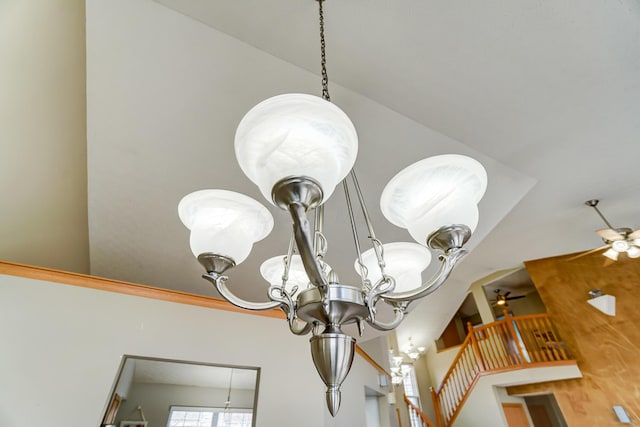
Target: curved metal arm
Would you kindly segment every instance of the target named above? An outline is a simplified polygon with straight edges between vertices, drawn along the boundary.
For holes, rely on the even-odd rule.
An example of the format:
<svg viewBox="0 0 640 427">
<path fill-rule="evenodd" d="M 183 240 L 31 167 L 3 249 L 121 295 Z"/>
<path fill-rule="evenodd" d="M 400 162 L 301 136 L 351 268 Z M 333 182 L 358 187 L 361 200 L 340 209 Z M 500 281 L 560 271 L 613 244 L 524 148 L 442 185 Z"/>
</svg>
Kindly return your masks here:
<svg viewBox="0 0 640 427">
<path fill-rule="evenodd" d="M 228 277 L 214 273 L 205 273 L 202 277 L 214 284 L 219 293 L 230 303 L 240 308 L 256 311 L 262 311 L 280 307 L 282 302 L 274 301 L 261 303 L 249 302 L 238 297 L 229 290 L 225 283 Z"/>
<path fill-rule="evenodd" d="M 451 249 L 448 253 L 440 255 L 440 259 L 442 263 L 437 273 L 427 282 L 417 289 L 395 294 L 383 294 L 379 297 L 388 303 L 399 302 L 409 302 L 426 296 L 434 292 L 442 286 L 448 278 L 456 264 L 468 253 L 467 249 L 458 247 Z"/>
<path fill-rule="evenodd" d="M 314 254 L 310 226 L 309 222 L 306 216 L 306 209 L 301 203 L 292 203 L 287 206 L 293 221 L 294 234 L 297 247 L 299 252 L 306 272 L 311 283 L 321 288 L 326 288 L 327 282 L 320 265 Z"/>
<path fill-rule="evenodd" d="M 271 286 L 268 291 L 269 298 L 280 303 L 280 308 L 285 312 L 289 326 L 291 332 L 296 335 L 305 335 L 311 331 L 312 325 L 306 322 L 301 323 L 297 321 L 298 319 L 292 296 L 283 286 Z"/>
<path fill-rule="evenodd" d="M 394 306 L 395 317 L 392 321 L 387 323 L 378 321 L 374 319 L 367 319 L 367 323 L 375 329 L 382 331 L 387 331 L 392 330 L 399 326 L 402 321 L 403 321 L 405 314 L 406 303 L 402 303 Z"/>
<path fill-rule="evenodd" d="M 313 326 L 313 324 L 306 322 L 297 322 L 294 318 L 293 322 L 289 321 L 290 330 L 293 334 L 298 335 L 305 335 L 310 332 Z"/>
</svg>

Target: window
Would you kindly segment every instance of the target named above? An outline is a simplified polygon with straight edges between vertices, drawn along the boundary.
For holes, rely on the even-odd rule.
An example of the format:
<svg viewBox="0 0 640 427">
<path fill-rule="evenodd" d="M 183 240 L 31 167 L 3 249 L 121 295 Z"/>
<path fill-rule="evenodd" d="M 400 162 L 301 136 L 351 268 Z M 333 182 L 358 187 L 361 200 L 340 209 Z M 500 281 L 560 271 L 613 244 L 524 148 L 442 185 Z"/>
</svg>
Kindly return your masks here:
<svg viewBox="0 0 640 427">
<path fill-rule="evenodd" d="M 401 364 L 401 370 L 403 377 L 404 392 L 407 397 L 413 404 L 419 408 L 421 408 L 416 376 L 414 366 L 411 364 Z M 409 411 L 410 422 L 412 427 L 418 427 L 423 426 L 419 417 L 414 411 Z"/>
<path fill-rule="evenodd" d="M 221 408 L 193 407 L 186 407 L 172 406 L 171 408 L 167 427 L 252 427 L 252 414 L 251 410 L 234 409 L 230 410 L 225 410 Z"/>
<path fill-rule="evenodd" d="M 252 413 L 246 412 L 247 413 L 239 412 L 221 412 L 223 413 L 218 413 L 218 417 L 216 427 L 251 427 L 252 423 Z"/>
</svg>

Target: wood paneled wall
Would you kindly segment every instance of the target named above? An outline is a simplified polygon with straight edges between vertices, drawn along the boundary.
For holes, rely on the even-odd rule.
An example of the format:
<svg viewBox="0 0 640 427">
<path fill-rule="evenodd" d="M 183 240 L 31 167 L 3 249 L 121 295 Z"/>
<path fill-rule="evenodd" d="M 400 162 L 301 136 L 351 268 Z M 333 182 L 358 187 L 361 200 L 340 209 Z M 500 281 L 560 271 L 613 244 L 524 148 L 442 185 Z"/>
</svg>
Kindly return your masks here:
<svg viewBox="0 0 640 427">
<path fill-rule="evenodd" d="M 640 259 L 623 259 L 604 268 L 603 264 L 605 259 L 600 253 L 596 253 L 572 260 L 570 255 L 525 262 L 526 266 L 540 295 L 568 348 L 584 375 L 581 379 L 512 387 L 508 389 L 509 394 L 553 392 L 569 426 L 620 426 L 612 409 L 612 405 L 623 405 L 635 423 L 640 423 Z M 587 303 L 588 291 L 596 288 L 616 297 L 616 317 L 605 315 Z"/>
</svg>

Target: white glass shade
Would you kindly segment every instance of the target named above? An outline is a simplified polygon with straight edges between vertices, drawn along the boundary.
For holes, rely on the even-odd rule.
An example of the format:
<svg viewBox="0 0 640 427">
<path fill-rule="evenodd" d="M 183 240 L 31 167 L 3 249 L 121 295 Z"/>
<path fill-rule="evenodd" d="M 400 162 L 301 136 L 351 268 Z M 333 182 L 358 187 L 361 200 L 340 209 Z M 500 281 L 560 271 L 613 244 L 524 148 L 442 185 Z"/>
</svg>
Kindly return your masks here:
<svg viewBox="0 0 640 427">
<path fill-rule="evenodd" d="M 630 244 L 625 240 L 619 240 L 612 242 L 611 247 L 618 252 L 624 252 L 628 250 L 630 246 Z"/>
<path fill-rule="evenodd" d="M 603 253 L 604 256 L 614 261 L 617 261 L 619 253 L 615 250 L 611 248 L 608 249 L 608 250 Z"/>
<path fill-rule="evenodd" d="M 397 293 L 407 291 L 418 288 L 422 285 L 422 273 L 427 267 L 431 260 L 431 252 L 425 247 L 416 243 L 406 242 L 396 242 L 383 244 L 385 264 L 385 272 L 396 280 L 396 286 L 393 293 Z M 373 284 L 379 281 L 382 277 L 375 253 L 373 248 L 362 254 L 363 263 L 367 267 L 368 273 L 368 277 Z M 360 274 L 360 269 L 357 259 L 354 264 L 357 273 Z"/>
<path fill-rule="evenodd" d="M 304 94 L 286 94 L 273 97 L 261 102 L 250 110 L 241 121 L 235 134 L 235 152 L 239 165 L 248 178 L 258 186 L 266 199 L 272 201 L 271 192 L 274 185 L 284 178 L 295 176 L 305 176 L 313 179 L 319 183 L 324 193 L 323 200 L 327 200 L 334 190 L 336 185 L 350 172 L 357 155 L 358 141 L 355 128 L 346 114 L 334 104 L 316 96 Z"/>
<path fill-rule="evenodd" d="M 480 163 L 467 156 L 448 154 L 428 158 L 413 164 L 401 171 L 390 180 L 382 194 L 380 204 L 384 216 L 393 224 L 408 229 L 413 238 L 420 243 L 424 243 L 429 234 L 443 226 L 455 224 L 465 224 L 474 232 L 478 222 L 478 213 L 477 204 L 485 193 L 487 185 L 486 171 Z"/>
<path fill-rule="evenodd" d="M 293 255 L 290 264 L 288 278 L 285 288 L 289 293 L 296 285 L 298 288 L 297 292 L 292 296 L 295 298 L 297 294 L 308 287 L 309 280 L 300 256 L 298 255 Z M 260 270 L 262 277 L 273 286 L 282 286 L 282 278 L 284 271 L 284 261 L 285 255 L 281 255 L 269 259 L 262 263 Z"/>
<path fill-rule="evenodd" d="M 237 265 L 246 259 L 250 252 L 253 244 L 267 236 L 273 228 L 273 218 L 268 210 L 258 202 L 251 198 L 242 194 L 224 190 L 200 190 L 187 195 L 180 202 L 178 208 L 180 218 L 184 225 L 191 230 L 190 242 L 191 250 L 196 257 L 202 253 L 208 252 L 232 258 Z"/>
<path fill-rule="evenodd" d="M 627 255 L 631 258 L 636 258 L 640 257 L 640 248 L 639 248 L 635 246 L 631 246 L 627 251 Z"/>
</svg>

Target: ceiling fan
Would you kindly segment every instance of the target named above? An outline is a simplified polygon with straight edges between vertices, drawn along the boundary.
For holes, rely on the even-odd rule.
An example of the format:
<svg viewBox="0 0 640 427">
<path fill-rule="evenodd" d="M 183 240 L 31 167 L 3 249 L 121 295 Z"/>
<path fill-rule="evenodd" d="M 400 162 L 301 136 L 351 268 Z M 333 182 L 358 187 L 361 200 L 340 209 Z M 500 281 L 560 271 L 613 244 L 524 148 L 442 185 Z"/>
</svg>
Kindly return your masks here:
<svg viewBox="0 0 640 427">
<path fill-rule="evenodd" d="M 597 207 L 600 200 L 594 199 L 585 202 L 586 205 L 592 207 L 604 221 L 608 228 L 595 231 L 602 239 L 605 243 L 604 247 L 595 249 L 584 254 L 585 255 L 607 248 L 603 255 L 613 261 L 617 261 L 620 253 L 626 253 L 629 258 L 636 258 L 640 257 L 640 229 L 634 231 L 629 228 L 614 228 Z"/>
<path fill-rule="evenodd" d="M 492 301 L 492 305 L 504 307 L 507 307 L 508 305 L 507 301 L 519 299 L 527 297 L 524 295 L 514 296 L 510 297 L 511 291 L 508 291 L 502 295 L 500 289 L 495 289 L 494 291 L 496 294 L 496 299 Z"/>
</svg>

